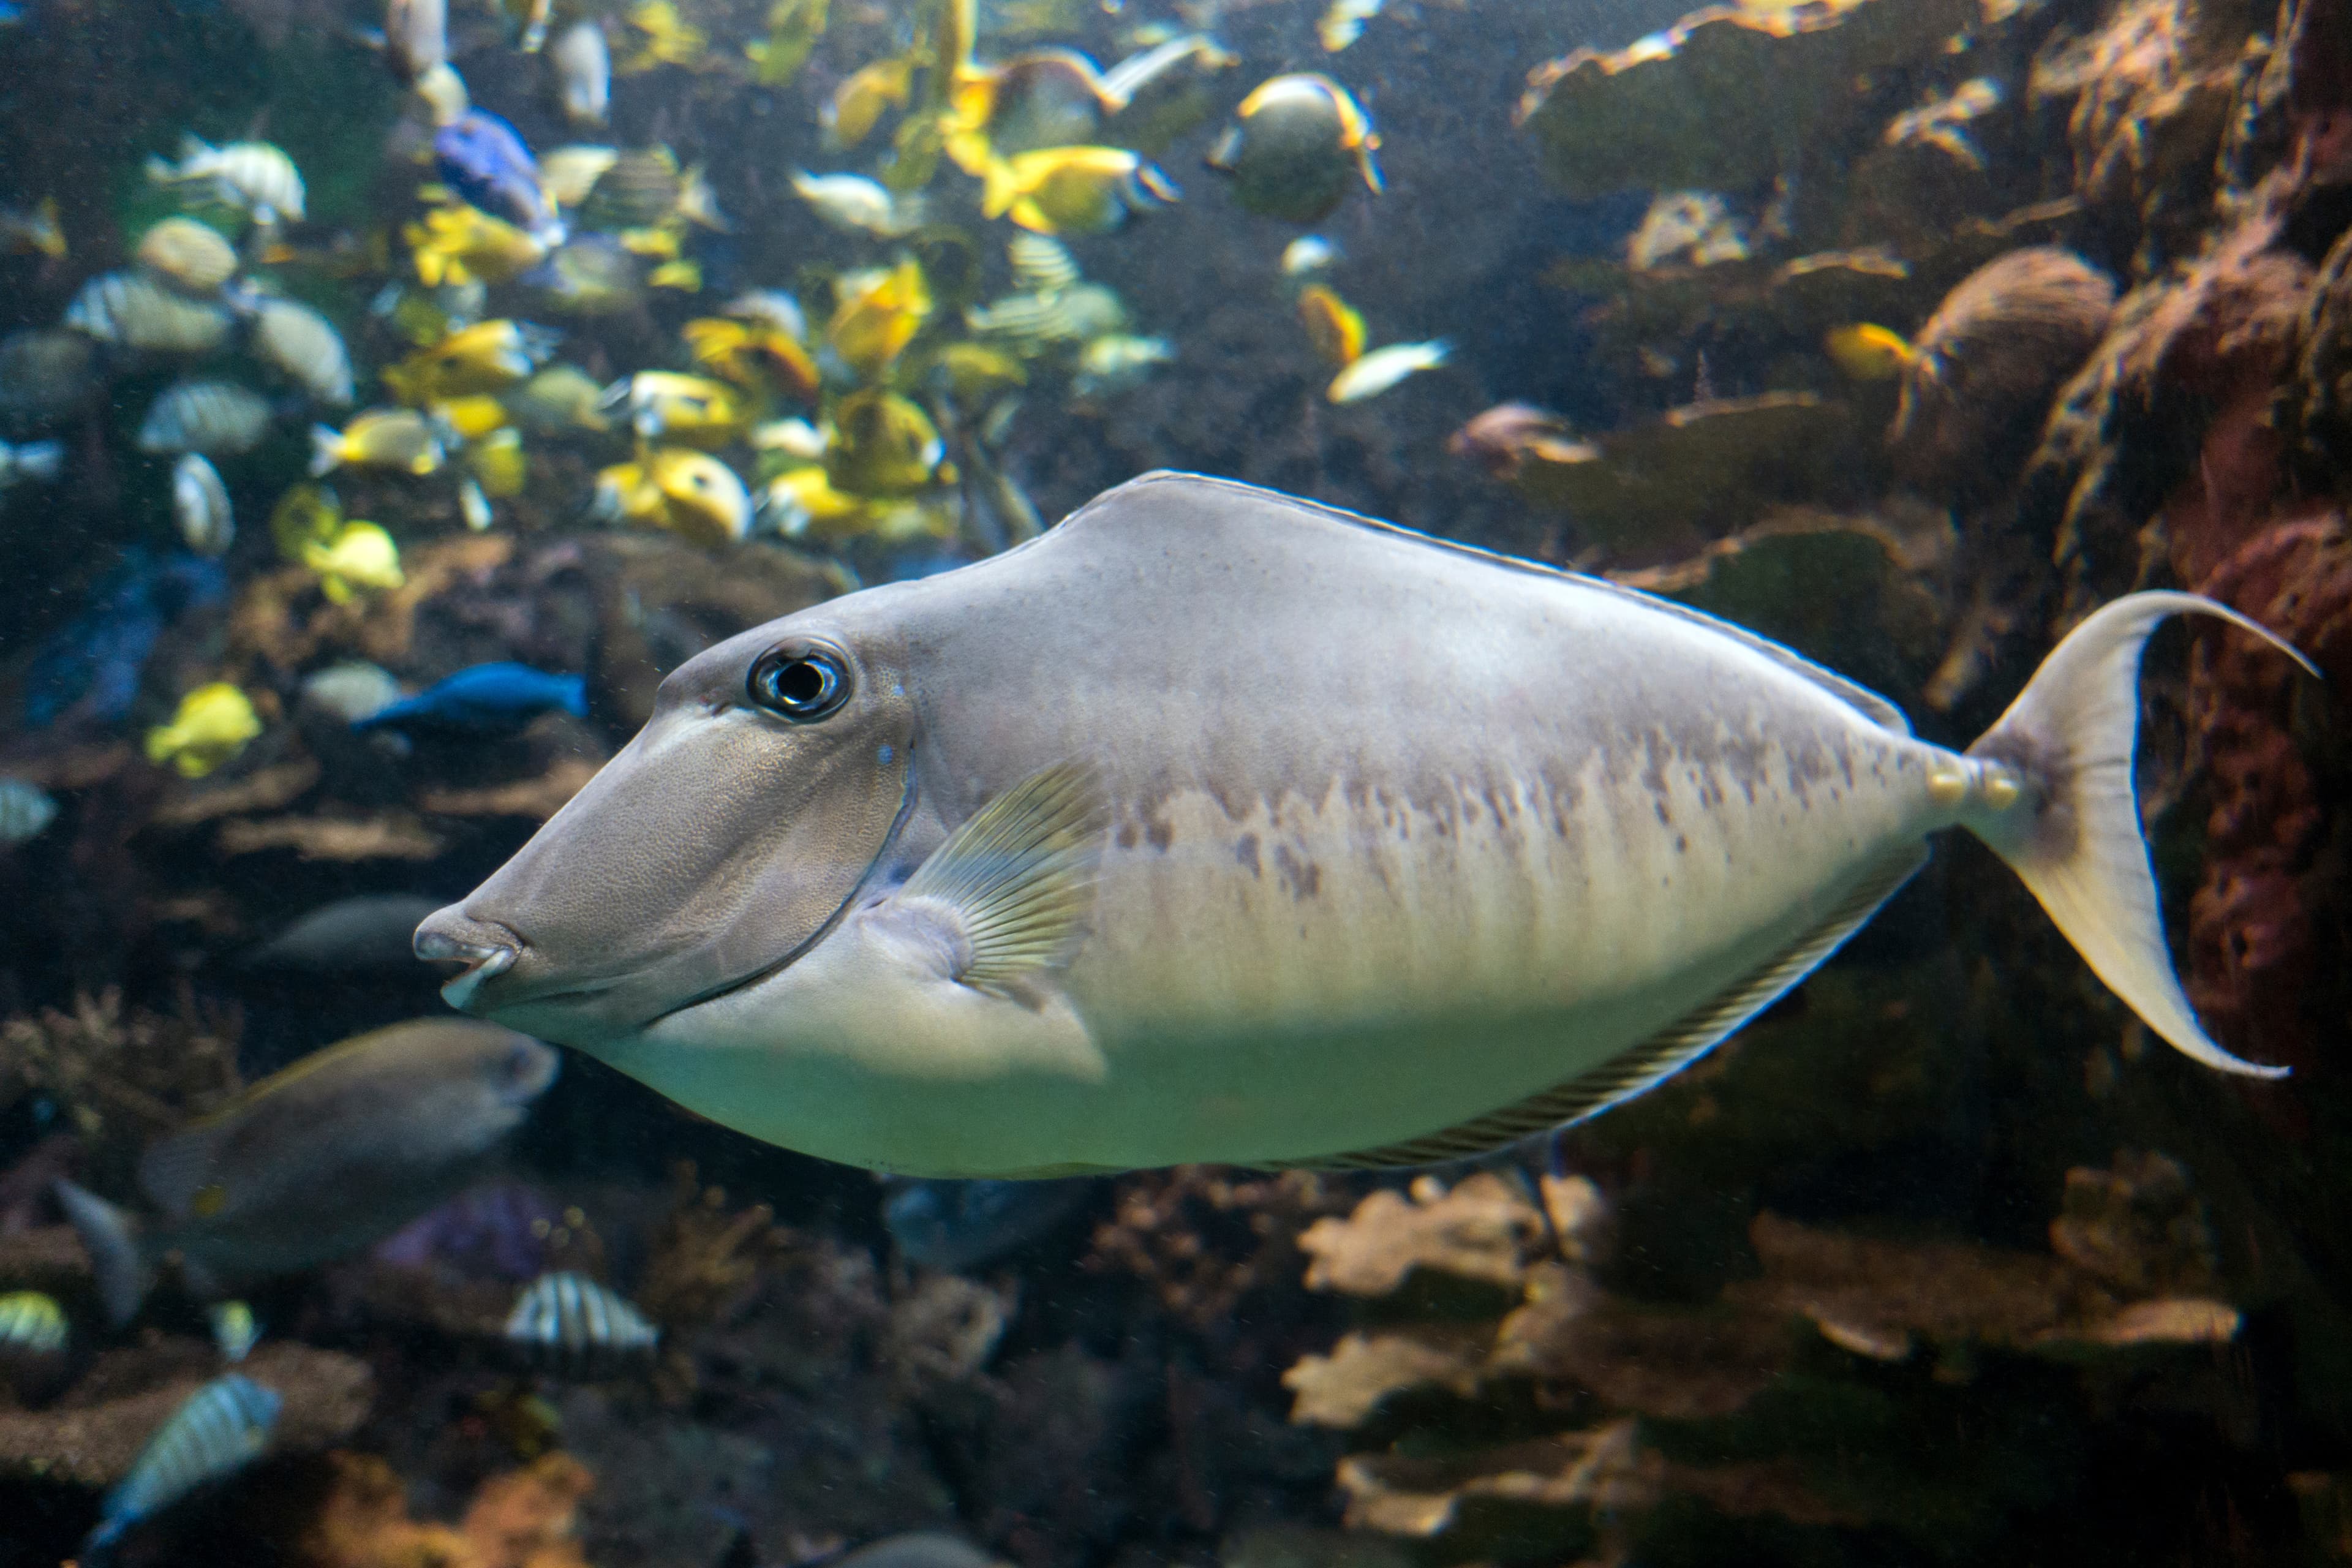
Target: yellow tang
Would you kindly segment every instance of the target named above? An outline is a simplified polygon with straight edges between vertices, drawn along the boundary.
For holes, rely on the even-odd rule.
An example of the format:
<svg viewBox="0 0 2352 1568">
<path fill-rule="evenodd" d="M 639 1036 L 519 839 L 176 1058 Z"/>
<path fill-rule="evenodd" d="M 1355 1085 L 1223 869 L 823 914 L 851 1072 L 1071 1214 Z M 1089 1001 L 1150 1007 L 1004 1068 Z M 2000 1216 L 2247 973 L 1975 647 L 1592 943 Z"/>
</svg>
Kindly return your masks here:
<svg viewBox="0 0 2352 1568">
<path fill-rule="evenodd" d="M 312 426 L 311 477 L 321 477 L 338 466 L 391 468 L 422 476 L 438 469 L 446 453 L 425 417 L 408 408 L 373 409 L 357 416 L 341 433 L 322 425 Z"/>
<path fill-rule="evenodd" d="M 789 82 L 804 66 L 827 27 L 828 0 L 774 0 L 766 16 L 767 37 L 744 45 L 743 54 L 753 67 L 757 81 L 762 86 L 774 87 Z"/>
<path fill-rule="evenodd" d="M 835 488 L 859 496 L 890 496 L 913 491 L 951 476 L 944 468 L 945 442 L 929 416 L 908 397 L 878 389 L 865 389 L 844 398 L 833 412 L 834 435 L 826 453 L 826 475 Z"/>
<path fill-rule="evenodd" d="M 300 562 L 304 548 L 312 542 L 330 540 L 344 521 L 338 499 L 331 489 L 313 483 L 298 483 L 288 489 L 275 504 L 269 521 L 271 533 L 281 558 L 290 562 Z"/>
<path fill-rule="evenodd" d="M 637 74 L 667 64 L 693 68 L 702 58 L 709 46 L 708 33 L 686 22 L 672 0 L 645 0 L 625 13 L 625 21 L 636 36 L 632 41 L 635 46 L 624 58 L 613 63 L 614 75 Z"/>
<path fill-rule="evenodd" d="M 234 683 L 212 682 L 190 691 L 181 700 L 170 723 L 148 730 L 143 749 L 150 763 L 172 764 L 184 777 L 203 777 L 238 754 L 247 743 L 261 733 L 262 726 L 250 700 Z"/>
<path fill-rule="evenodd" d="M 1900 334 L 1877 324 L 1865 322 L 1836 326 L 1824 334 L 1823 348 L 1843 374 L 1856 381 L 1889 380 L 1900 376 L 1916 356 L 1913 345 Z"/>
<path fill-rule="evenodd" d="M 405 583 L 395 542 L 383 527 L 369 521 L 352 521 L 343 523 L 331 537 L 305 545 L 301 562 L 320 577 L 321 589 L 331 604 L 349 603 L 359 590 L 379 591 L 399 588 Z"/>
<path fill-rule="evenodd" d="M 513 280 L 546 259 L 546 247 L 530 234 L 465 203 L 429 207 L 420 223 L 404 225 L 403 237 L 410 247 L 418 280 L 428 287 L 479 281 L 492 285 Z"/>
<path fill-rule="evenodd" d="M 784 394 L 803 401 L 814 401 L 821 385 L 818 368 L 803 345 L 793 335 L 770 325 L 722 318 L 701 318 L 688 321 L 679 332 L 698 367 L 754 393 Z"/>
<path fill-rule="evenodd" d="M 521 494 L 528 478 L 528 459 L 520 432 L 510 427 L 497 430 L 469 447 L 465 454 L 467 465 L 487 497 L 504 500 Z"/>
<path fill-rule="evenodd" d="M 698 446 L 721 447 L 741 437 L 750 423 L 750 412 L 737 389 L 719 380 L 672 372 L 648 371 L 635 374 L 616 392 L 615 401 L 626 404 L 635 431 L 643 438 L 682 441 Z"/>
<path fill-rule="evenodd" d="M 748 531 L 751 510 L 750 495 L 731 468 L 707 454 L 682 447 L 654 447 L 639 461 L 615 465 L 599 472 L 592 514 L 606 521 L 626 521 L 664 528 L 709 549 L 741 541 Z"/>
<path fill-rule="evenodd" d="M 1362 356 L 1366 342 L 1366 330 L 1361 315 L 1326 285 L 1313 284 L 1301 290 L 1297 301 L 1298 315 L 1316 353 L 1336 368 L 1344 368 Z"/>
<path fill-rule="evenodd" d="M 1122 224 L 1129 213 L 1179 200 L 1181 195 L 1161 171 L 1129 149 L 1103 146 L 1067 146 L 1039 149 L 992 161 L 987 166 L 982 202 L 984 217 L 1008 216 L 1023 228 L 1044 234 L 1078 234 L 1108 232 Z"/>
<path fill-rule="evenodd" d="M 871 380 L 882 374 L 913 339 L 933 310 L 933 300 L 920 266 L 908 258 L 887 271 L 845 274 L 837 284 L 838 303 L 827 329 L 827 342 L 833 352 L 858 375 Z"/>
<path fill-rule="evenodd" d="M 958 403 L 976 402 L 1001 389 L 1027 384 L 1027 372 L 1019 359 L 1001 350 L 982 344 L 959 342 L 948 344 L 940 351 L 936 362 L 937 374 Z"/>
<path fill-rule="evenodd" d="M 909 99 L 917 59 L 910 54 L 873 61 L 845 78 L 819 115 L 832 144 L 842 149 L 855 148 L 871 133 L 887 109 L 905 107 Z"/>
<path fill-rule="evenodd" d="M 509 424 L 509 412 L 499 398 L 485 392 L 431 402 L 426 409 L 431 419 L 445 430 L 467 441 L 476 441 Z"/>
<path fill-rule="evenodd" d="M 526 380 L 551 352 L 556 336 L 547 330 L 505 319 L 494 319 L 462 328 L 382 373 L 386 384 L 400 399 L 414 404 L 499 391 Z"/>
</svg>

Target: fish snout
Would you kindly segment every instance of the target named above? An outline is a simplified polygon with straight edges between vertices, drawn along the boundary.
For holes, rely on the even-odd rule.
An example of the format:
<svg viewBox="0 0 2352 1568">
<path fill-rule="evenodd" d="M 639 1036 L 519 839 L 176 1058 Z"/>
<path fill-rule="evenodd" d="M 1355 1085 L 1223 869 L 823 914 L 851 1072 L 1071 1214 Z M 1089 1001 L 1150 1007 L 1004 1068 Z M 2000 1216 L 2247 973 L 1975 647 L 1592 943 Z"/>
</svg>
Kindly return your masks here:
<svg viewBox="0 0 2352 1568">
<path fill-rule="evenodd" d="M 429 962 L 459 963 L 465 967 L 441 987 L 444 999 L 459 1011 L 475 1011 L 470 1005 L 482 985 L 511 969 L 521 956 L 525 945 L 521 938 L 506 926 L 473 918 L 455 905 L 439 910 L 421 922 L 413 938 L 413 950 L 418 958 Z"/>
</svg>

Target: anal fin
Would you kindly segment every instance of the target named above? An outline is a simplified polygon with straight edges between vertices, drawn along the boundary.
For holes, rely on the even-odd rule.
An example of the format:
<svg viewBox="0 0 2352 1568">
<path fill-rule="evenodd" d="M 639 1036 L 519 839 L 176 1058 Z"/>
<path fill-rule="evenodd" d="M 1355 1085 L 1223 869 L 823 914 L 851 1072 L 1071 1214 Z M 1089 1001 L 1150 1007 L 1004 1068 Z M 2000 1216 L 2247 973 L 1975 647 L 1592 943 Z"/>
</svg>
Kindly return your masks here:
<svg viewBox="0 0 2352 1568">
<path fill-rule="evenodd" d="M 1927 861 L 1927 847 L 1923 844 L 1906 847 L 1868 870 L 1822 921 L 1793 943 L 1661 1031 L 1577 1076 L 1524 1100 L 1435 1133 L 1353 1152 L 1269 1163 L 1274 1169 L 1372 1169 L 1433 1164 L 1481 1156 L 1527 1138 L 1591 1118 L 1648 1090 L 1697 1060 L 1790 990 L 1829 957 Z"/>
</svg>

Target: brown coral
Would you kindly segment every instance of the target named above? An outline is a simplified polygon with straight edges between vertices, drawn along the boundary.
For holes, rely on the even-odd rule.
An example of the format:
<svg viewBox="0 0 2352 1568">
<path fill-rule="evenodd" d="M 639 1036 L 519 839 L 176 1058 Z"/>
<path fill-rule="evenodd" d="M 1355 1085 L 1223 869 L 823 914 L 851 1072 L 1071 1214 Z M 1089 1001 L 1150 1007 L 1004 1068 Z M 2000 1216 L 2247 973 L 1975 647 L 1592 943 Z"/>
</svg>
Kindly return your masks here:
<svg viewBox="0 0 2352 1568">
<path fill-rule="evenodd" d="M 2010 252 L 1979 268 L 1950 291 L 1916 336 L 1916 352 L 1903 379 L 1900 402 L 1890 437 L 1908 469 L 1919 478 L 1948 482 L 1964 472 L 2007 475 L 2034 435 L 2052 394 L 2084 360 L 2105 331 L 2116 300 L 2112 281 L 2074 254 L 2056 247 L 2032 247 Z"/>
<path fill-rule="evenodd" d="M 1237 1304 L 1251 1291 L 1294 1278 L 1300 1262 L 1297 1241 L 1302 1228 L 1344 1202 L 1343 1185 L 1305 1172 L 1254 1178 L 1213 1167 L 1186 1166 L 1129 1176 L 1119 1187 L 1113 1218 L 1097 1227 L 1087 1262 L 1088 1269 L 1131 1274 L 1149 1284 L 1171 1313 L 1201 1332 L 1230 1319 Z"/>
<path fill-rule="evenodd" d="M 578 1507 L 594 1485 L 586 1467 L 563 1453 L 547 1454 L 520 1470 L 492 1477 L 482 1484 L 457 1526 L 416 1521 L 410 1517 L 404 1487 L 387 1463 L 373 1456 L 339 1452 L 332 1455 L 333 1484 L 297 1550 L 308 1568 L 586 1568 L 576 1534 Z"/>
<path fill-rule="evenodd" d="M 236 1008 L 199 1005 L 184 980 L 173 1016 L 126 1005 L 119 988 L 77 996 L 70 1011 L 52 1009 L 0 1022 L 0 1110 L 30 1092 L 47 1096 L 103 1163 L 127 1163 L 150 1139 L 230 1100 L 243 1087 L 236 1062 L 242 1019 Z"/>
</svg>

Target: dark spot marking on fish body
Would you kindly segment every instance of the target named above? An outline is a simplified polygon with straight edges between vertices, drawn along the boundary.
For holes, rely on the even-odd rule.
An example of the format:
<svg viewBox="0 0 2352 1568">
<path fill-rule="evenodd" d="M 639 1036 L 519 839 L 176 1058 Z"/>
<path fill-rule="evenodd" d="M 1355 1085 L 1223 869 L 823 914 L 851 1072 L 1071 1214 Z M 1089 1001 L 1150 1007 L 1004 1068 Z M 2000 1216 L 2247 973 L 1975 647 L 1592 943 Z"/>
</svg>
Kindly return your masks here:
<svg viewBox="0 0 2352 1568">
<path fill-rule="evenodd" d="M 1688 840 L 1686 835 L 1679 833 L 1675 836 L 1675 850 L 1677 855 L 1686 854 L 1688 850 Z"/>
<path fill-rule="evenodd" d="M 1133 821 L 1121 822 L 1117 837 L 1117 843 L 1120 848 L 1134 848 L 1139 840 L 1140 835 L 1137 826 Z"/>
<path fill-rule="evenodd" d="M 1654 797 L 1654 812 L 1661 826 L 1669 827 L 1673 826 L 1673 818 L 1667 804 L 1667 798 L 1663 793 Z"/>
<path fill-rule="evenodd" d="M 1245 834 L 1235 843 L 1235 857 L 1238 863 L 1246 868 L 1254 878 L 1259 878 L 1263 875 L 1258 850 L 1258 839 L 1255 834 Z"/>
<path fill-rule="evenodd" d="M 1273 847 L 1272 858 L 1286 890 L 1295 901 L 1305 901 L 1319 896 L 1320 871 L 1317 864 L 1293 852 L 1288 845 L 1277 845 Z"/>
</svg>

